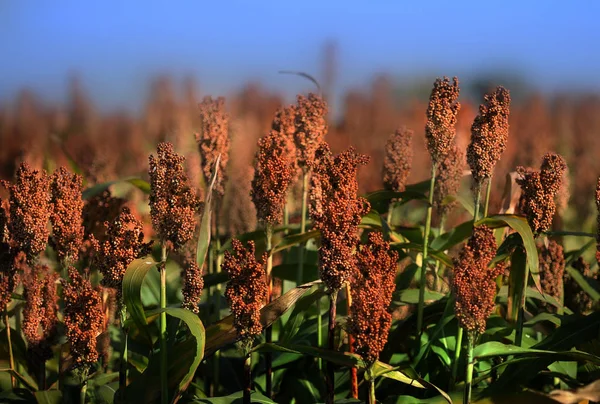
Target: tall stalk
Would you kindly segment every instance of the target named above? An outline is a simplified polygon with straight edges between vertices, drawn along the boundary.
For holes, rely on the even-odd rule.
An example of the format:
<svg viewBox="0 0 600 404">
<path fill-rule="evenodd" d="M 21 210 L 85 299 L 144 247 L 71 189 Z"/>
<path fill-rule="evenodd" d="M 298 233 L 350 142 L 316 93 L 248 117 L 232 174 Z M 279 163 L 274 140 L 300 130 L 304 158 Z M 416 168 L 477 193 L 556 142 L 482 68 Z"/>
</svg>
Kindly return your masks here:
<svg viewBox="0 0 600 404">
<path fill-rule="evenodd" d="M 123 341 L 121 353 L 121 359 L 119 371 L 119 389 L 121 392 L 121 398 L 125 403 L 125 389 L 127 385 L 127 379 L 128 357 L 128 331 L 125 325 L 126 317 L 126 307 L 122 301 L 120 303 L 121 308 L 120 309 L 121 329 L 123 336 Z"/>
<path fill-rule="evenodd" d="M 244 362 L 244 381 L 243 400 L 243 404 L 251 404 L 252 379 L 252 371 L 251 373 L 252 364 L 251 353 L 247 353 Z"/>
<path fill-rule="evenodd" d="M 488 212 L 490 199 L 492 183 L 492 178 L 491 175 L 488 179 L 487 184 L 485 201 L 484 210 L 483 216 L 484 218 L 488 216 Z"/>
<path fill-rule="evenodd" d="M 474 364 L 473 352 L 474 340 L 475 335 L 471 332 L 468 332 L 467 337 L 467 365 L 465 375 L 465 387 L 463 400 L 463 404 L 471 404 L 472 383 L 472 379 Z"/>
<path fill-rule="evenodd" d="M 458 371 L 458 366 L 462 348 L 463 332 L 463 328 L 459 326 L 458 328 L 455 347 L 453 362 L 452 367 L 452 379 L 450 385 L 451 388 L 453 388 L 457 381 Z"/>
<path fill-rule="evenodd" d="M 167 404 L 168 402 L 167 364 L 167 341 L 166 337 L 167 329 L 167 318 L 165 310 L 167 305 L 166 292 L 166 271 L 167 249 L 165 242 L 161 242 L 161 249 L 160 280 L 160 308 L 164 310 L 160 313 L 160 333 L 159 337 L 160 343 L 160 361 L 161 365 L 160 372 L 161 398 L 161 404 Z"/>
<path fill-rule="evenodd" d="M 81 378 L 80 399 L 80 404 L 85 404 L 86 400 L 87 391 L 88 383 L 87 379 L 89 370 L 85 369 L 81 374 Z"/>
<path fill-rule="evenodd" d="M 12 345 L 10 325 L 9 322 L 8 308 L 5 306 L 4 315 L 4 321 L 6 328 L 7 340 L 9 355 L 9 365 L 11 370 L 14 371 L 15 369 L 15 364 Z M 16 387 L 16 380 L 13 373 L 11 373 L 11 385 L 13 389 Z"/>
<path fill-rule="evenodd" d="M 266 272 L 268 292 L 267 297 L 268 302 L 271 302 L 272 298 L 273 281 L 272 276 L 273 257 L 272 250 L 272 238 L 273 228 L 271 224 L 266 224 L 265 232 L 266 236 L 267 261 Z M 265 354 L 266 370 L 266 396 L 271 399 L 272 395 L 272 353 L 268 352 Z M 272 327 L 270 326 L 265 329 L 265 335 L 266 343 L 272 343 Z"/>
<path fill-rule="evenodd" d="M 301 216 L 301 221 L 300 234 L 306 232 L 307 210 L 308 188 L 308 172 L 303 170 L 302 179 L 302 193 Z M 304 243 L 299 244 L 298 263 L 296 281 L 297 285 L 301 285 L 303 277 L 304 253 Z"/>
<path fill-rule="evenodd" d="M 335 348 L 335 333 L 336 311 L 337 298 L 338 292 L 337 290 L 332 290 L 330 296 L 329 318 L 328 327 L 328 349 L 333 352 Z M 333 404 L 335 400 L 335 367 L 332 361 L 327 362 L 326 383 L 327 390 L 326 395 L 326 404 Z"/>
<path fill-rule="evenodd" d="M 219 221 L 219 216 L 220 208 L 219 200 L 215 200 L 214 207 L 215 229 L 215 235 L 213 243 L 214 249 L 214 257 L 215 271 L 217 274 L 221 272 L 221 266 L 223 255 L 219 252 L 221 248 Z M 217 395 L 220 381 L 220 361 L 221 351 L 217 350 L 213 357 L 213 382 L 211 385 L 211 396 Z M 216 322 L 220 321 L 221 285 L 219 282 L 215 287 L 214 300 L 215 305 L 214 309 L 215 309 L 214 321 Z"/>
<path fill-rule="evenodd" d="M 350 387 L 351 397 L 358 400 L 358 378 L 357 369 L 354 365 L 350 369 Z M 345 287 L 346 291 L 346 305 L 347 313 L 348 319 L 351 315 L 352 297 L 350 283 L 348 282 Z M 354 336 L 349 333 L 348 338 L 349 352 L 352 353 L 354 352 Z"/>
<path fill-rule="evenodd" d="M 515 339 L 515 345 L 520 347 L 522 345 L 523 333 L 523 322 L 524 314 L 523 307 L 520 307 L 517 314 L 517 321 Z"/>
<path fill-rule="evenodd" d="M 426 219 L 423 246 L 423 251 L 420 275 L 420 282 L 419 295 L 417 319 L 417 329 L 419 334 L 422 332 L 423 322 L 424 302 L 426 281 L 426 273 L 428 252 L 429 240 L 429 236 L 431 229 L 431 221 L 433 208 L 433 204 L 436 170 L 437 168 L 435 163 L 433 163 L 431 171 L 431 180 L 430 184 L 429 197 Z"/>
<path fill-rule="evenodd" d="M 369 383 L 369 399 L 368 403 L 371 404 L 375 404 L 377 403 L 376 399 L 375 386 L 374 380 L 370 380 Z"/>
</svg>

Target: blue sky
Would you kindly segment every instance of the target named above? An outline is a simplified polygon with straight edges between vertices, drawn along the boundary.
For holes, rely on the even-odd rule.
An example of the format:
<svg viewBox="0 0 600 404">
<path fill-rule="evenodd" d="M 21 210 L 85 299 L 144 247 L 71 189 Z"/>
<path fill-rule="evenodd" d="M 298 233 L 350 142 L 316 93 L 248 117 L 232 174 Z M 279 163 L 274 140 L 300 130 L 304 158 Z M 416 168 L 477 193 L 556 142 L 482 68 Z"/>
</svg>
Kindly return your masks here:
<svg viewBox="0 0 600 404">
<path fill-rule="evenodd" d="M 252 78 L 267 83 L 268 87 L 290 93 L 308 89 L 302 79 L 276 74 L 281 69 L 301 70 L 318 74 L 323 44 L 329 38 L 338 42 L 339 87 L 367 84 L 375 72 L 387 72 L 396 77 L 459 75 L 463 81 L 482 69 L 515 69 L 524 74 L 537 86 L 544 89 L 585 88 L 600 89 L 600 31 L 597 20 L 600 13 L 600 1 L 402 1 L 398 0 L 346 1 L 217 1 L 134 1 L 0 0 L 0 101 L 9 99 L 20 89 L 27 86 L 49 99 L 64 99 L 69 72 L 79 72 L 86 88 L 98 104 L 105 107 L 138 107 L 146 94 L 150 78 L 165 72 L 176 78 L 193 75 L 204 92 L 226 93 Z"/>
</svg>

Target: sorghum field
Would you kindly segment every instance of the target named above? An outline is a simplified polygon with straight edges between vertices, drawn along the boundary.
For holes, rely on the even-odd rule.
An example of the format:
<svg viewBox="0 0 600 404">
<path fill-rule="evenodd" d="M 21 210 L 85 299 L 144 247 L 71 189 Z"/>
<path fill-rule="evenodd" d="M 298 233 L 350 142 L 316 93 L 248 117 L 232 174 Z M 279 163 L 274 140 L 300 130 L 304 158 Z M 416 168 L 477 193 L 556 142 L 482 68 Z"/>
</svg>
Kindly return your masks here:
<svg viewBox="0 0 600 404">
<path fill-rule="evenodd" d="M 600 290 L 598 286 L 600 176 L 600 97 L 533 97 L 511 104 L 510 88 L 493 87 L 475 103 L 461 99 L 458 79 L 439 78 L 431 83 L 429 100 L 415 100 L 396 107 L 384 80 L 376 81 L 370 92 L 347 94 L 339 121 L 332 119 L 326 97 L 317 90 L 298 96 L 293 106 L 255 85 L 229 98 L 198 97 L 190 87 L 178 98 L 168 80 L 157 80 L 142 116 L 98 113 L 76 82 L 72 87 L 69 104 L 63 108 L 49 107 L 28 92 L 0 111 L 0 203 L 1 402 L 78 403 L 417 403 L 576 403 L 600 401 Z"/>
</svg>

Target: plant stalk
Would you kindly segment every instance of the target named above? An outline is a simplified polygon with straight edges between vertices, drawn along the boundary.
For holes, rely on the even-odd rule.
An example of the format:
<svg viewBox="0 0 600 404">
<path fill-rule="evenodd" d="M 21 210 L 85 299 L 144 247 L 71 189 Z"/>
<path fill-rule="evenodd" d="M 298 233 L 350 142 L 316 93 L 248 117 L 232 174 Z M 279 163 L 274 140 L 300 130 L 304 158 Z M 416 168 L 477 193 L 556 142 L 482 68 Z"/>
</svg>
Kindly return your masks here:
<svg viewBox="0 0 600 404">
<path fill-rule="evenodd" d="M 215 249 L 214 254 L 215 272 L 220 274 L 223 256 L 220 252 L 221 246 L 219 222 L 219 200 L 215 200 L 214 214 L 215 222 L 215 235 L 213 244 Z M 221 351 L 217 350 L 213 357 L 213 371 L 211 387 L 211 396 L 218 395 L 218 390 L 220 383 L 220 361 Z M 220 321 L 221 299 L 221 284 L 217 284 L 215 287 L 214 299 L 215 307 L 215 322 Z"/>
<path fill-rule="evenodd" d="M 126 308 L 122 301 L 120 305 L 121 328 L 123 336 L 123 341 L 121 355 L 121 360 L 119 372 L 119 389 L 121 392 L 121 396 L 122 402 L 125 402 L 125 389 L 127 385 L 128 356 L 128 331 L 124 324 L 126 320 Z"/>
<path fill-rule="evenodd" d="M 160 372 L 161 394 L 161 404 L 168 404 L 167 362 L 167 341 L 166 337 L 167 329 L 167 316 L 165 311 L 162 311 L 160 315 L 160 333 L 159 337 L 160 341 L 160 359 L 161 367 Z M 166 244 L 162 241 L 161 246 L 160 282 L 160 309 L 166 309 L 167 304 L 166 293 L 166 269 L 167 251 Z"/>
<path fill-rule="evenodd" d="M 252 379 L 252 375 L 251 368 L 252 366 L 251 353 L 247 353 L 244 363 L 244 380 L 243 403 L 246 404 L 251 404 Z"/>
<path fill-rule="evenodd" d="M 267 262 L 266 273 L 268 289 L 267 302 L 269 304 L 272 300 L 272 291 L 273 287 L 272 270 L 273 263 L 272 244 L 272 238 L 273 228 L 271 224 L 266 224 L 265 232 L 266 236 Z M 268 352 L 265 354 L 266 370 L 266 395 L 269 399 L 272 397 L 272 360 L 273 358 L 272 353 Z M 270 326 L 265 329 L 265 337 L 266 343 L 272 343 L 272 327 Z"/>
<path fill-rule="evenodd" d="M 522 347 L 523 332 L 523 328 L 524 312 L 523 307 L 520 307 L 517 314 L 516 334 L 515 335 L 515 345 L 520 347 L 521 345 Z"/>
<path fill-rule="evenodd" d="M 328 348 L 331 352 L 335 350 L 335 335 L 336 313 L 336 309 L 338 290 L 333 290 L 330 295 L 329 321 L 328 324 Z M 335 367 L 332 361 L 327 362 L 326 383 L 327 390 L 326 395 L 326 404 L 334 404 L 335 398 Z"/>
<path fill-rule="evenodd" d="M 463 404 L 471 404 L 472 382 L 472 378 L 474 365 L 473 350 L 474 340 L 474 336 L 472 332 L 469 332 L 467 336 L 467 365 L 465 375 L 465 384 L 464 397 Z"/>
<path fill-rule="evenodd" d="M 426 276 L 427 260 L 428 254 L 429 236 L 431 229 L 431 221 L 433 208 L 433 204 L 436 170 L 436 164 L 434 163 L 431 170 L 431 178 L 429 194 L 429 199 L 427 211 L 423 244 L 423 251 L 420 275 L 419 296 L 417 322 L 417 328 L 419 335 L 422 331 L 423 323 L 424 301 L 425 296 Z"/>
<path fill-rule="evenodd" d="M 350 387 L 351 397 L 358 400 L 358 376 L 357 369 L 354 365 L 350 369 Z M 352 298 L 350 284 L 346 282 L 345 290 L 346 288 L 346 301 L 347 315 L 349 318 L 351 314 Z M 354 354 L 354 337 L 352 334 L 348 334 L 348 338 L 349 352 Z"/>
<path fill-rule="evenodd" d="M 459 326 L 457 333 L 453 364 L 452 365 L 452 378 L 451 382 L 450 387 L 453 388 L 457 381 L 458 370 L 458 366 L 461 352 L 462 348 L 463 332 L 463 328 Z"/>
<path fill-rule="evenodd" d="M 306 232 L 307 212 L 308 186 L 308 180 L 309 176 L 307 171 L 303 171 L 302 178 L 302 193 L 301 216 L 301 221 L 300 234 Z M 296 281 L 297 285 L 301 285 L 303 277 L 304 255 L 304 244 L 300 243 L 298 250 L 298 263 Z"/>
<path fill-rule="evenodd" d="M 490 199 L 492 183 L 492 177 L 491 175 L 488 179 L 487 184 L 485 201 L 484 210 L 483 216 L 484 218 L 488 216 L 488 212 Z"/>
<path fill-rule="evenodd" d="M 369 399 L 368 403 L 371 404 L 375 404 L 377 403 L 375 391 L 375 385 L 374 380 L 371 380 L 369 383 Z"/>
<path fill-rule="evenodd" d="M 15 371 L 15 364 L 12 344 L 10 324 L 9 321 L 8 309 L 9 308 L 5 307 L 4 314 L 4 321 L 6 328 L 7 339 L 9 358 L 9 365 L 11 370 Z M 16 387 L 16 380 L 13 373 L 11 373 L 11 385 L 13 389 Z"/>
<path fill-rule="evenodd" d="M 478 183 L 475 193 L 474 215 L 474 223 L 478 221 L 479 219 L 480 208 L 481 202 L 481 187 Z"/>
<path fill-rule="evenodd" d="M 80 400 L 80 404 L 85 404 L 86 400 L 87 391 L 88 383 L 87 379 L 88 375 L 88 369 L 87 369 L 82 372 L 81 379 Z"/>
</svg>

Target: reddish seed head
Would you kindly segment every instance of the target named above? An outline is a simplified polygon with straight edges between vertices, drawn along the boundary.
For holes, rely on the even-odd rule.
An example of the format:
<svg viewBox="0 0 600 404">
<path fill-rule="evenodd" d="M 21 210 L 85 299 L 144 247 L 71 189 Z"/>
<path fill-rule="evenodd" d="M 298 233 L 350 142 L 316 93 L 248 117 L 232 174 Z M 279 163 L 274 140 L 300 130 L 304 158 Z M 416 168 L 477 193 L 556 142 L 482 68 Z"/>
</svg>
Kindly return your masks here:
<svg viewBox="0 0 600 404">
<path fill-rule="evenodd" d="M 546 231 L 551 227 L 553 217 L 556 211 L 556 197 L 563 185 L 563 181 L 567 166 L 565 161 L 560 155 L 553 153 L 549 153 L 544 156 L 540 171 L 529 168 L 518 167 L 517 172 L 520 177 L 516 180 L 522 190 L 522 192 L 519 202 L 519 210 L 527 216 L 530 225 L 534 233 L 537 234 Z"/>
<path fill-rule="evenodd" d="M 290 165 L 290 168 L 294 178 L 297 176 L 299 168 L 297 158 L 297 152 L 295 143 L 296 123 L 297 107 L 294 105 L 290 105 L 276 111 L 275 117 L 272 123 L 272 130 L 285 139 L 286 151 L 286 158 Z"/>
<path fill-rule="evenodd" d="M 456 133 L 455 127 L 457 119 L 457 115 L 460 109 L 460 104 L 457 100 L 459 96 L 459 90 L 458 79 L 455 77 L 452 84 L 448 77 L 441 79 L 436 79 L 431 93 L 427 110 L 427 120 L 425 131 L 427 142 L 427 148 L 430 154 L 432 162 L 436 165 L 449 152 Z"/>
<path fill-rule="evenodd" d="M 64 314 L 64 322 L 66 330 L 66 335 L 69 342 L 73 359 L 73 368 L 90 366 L 98 361 L 97 343 L 96 338 L 101 334 L 103 326 L 102 300 L 98 292 L 92 288 L 89 280 L 83 278 L 73 266 L 68 268 L 70 283 L 63 281 L 63 298 L 65 303 Z"/>
<path fill-rule="evenodd" d="M 319 261 L 320 277 L 332 292 L 340 289 L 354 271 L 356 264 L 355 251 L 359 241 L 358 236 L 358 227 L 362 216 L 368 212 L 370 207 L 367 201 L 363 198 L 358 197 L 357 173 L 359 165 L 366 164 L 369 160 L 367 156 L 359 154 L 352 148 L 336 156 L 332 154 L 327 144 L 323 143 L 316 153 L 318 163 L 314 166 L 311 178 L 310 214 L 314 221 L 314 227 L 321 232 L 321 245 L 319 251 Z"/>
<path fill-rule="evenodd" d="M 88 240 L 93 236 L 100 241 L 104 241 L 106 234 L 105 222 L 112 223 L 120 213 L 126 201 L 125 199 L 113 197 L 108 189 L 101 193 L 87 200 L 83 208 L 84 239 Z"/>
<path fill-rule="evenodd" d="M 8 223 L 8 217 L 2 200 L 0 197 L 0 310 L 5 309 L 11 299 L 11 296 L 19 280 L 19 274 L 17 268 L 14 264 L 15 257 L 9 246 Z"/>
<path fill-rule="evenodd" d="M 383 168 L 383 180 L 385 188 L 396 192 L 401 192 L 405 190 L 406 183 L 411 171 L 413 155 L 412 143 L 413 131 L 404 127 L 397 130 L 388 138 L 385 149 L 385 156 Z"/>
<path fill-rule="evenodd" d="M 258 220 L 271 225 L 276 225 L 282 222 L 283 210 L 286 202 L 287 192 L 293 176 L 287 145 L 288 141 L 277 132 L 272 131 L 264 137 L 260 139 L 258 143 L 259 147 L 256 158 L 256 164 L 251 194 L 253 202 L 256 208 Z"/>
<path fill-rule="evenodd" d="M 219 170 L 213 190 L 219 197 L 223 197 L 225 190 L 226 167 L 229 158 L 230 142 L 228 131 L 229 131 L 229 116 L 226 111 L 225 106 L 225 100 L 222 96 L 215 100 L 211 97 L 207 95 L 199 105 L 201 122 L 201 132 L 195 135 L 202 161 L 202 169 L 205 182 L 209 182 L 213 172 L 215 163 L 218 156 L 220 154 Z"/>
<path fill-rule="evenodd" d="M 464 154 L 453 144 L 449 151 L 439 163 L 434 186 L 434 193 L 433 204 L 441 218 L 452 210 L 456 204 L 457 201 L 449 202 L 445 199 L 449 196 L 453 196 L 457 195 L 460 188 L 464 164 Z"/>
<path fill-rule="evenodd" d="M 57 254 L 59 260 L 77 261 L 80 249 L 83 241 L 84 229 L 82 225 L 83 220 L 82 215 L 83 203 L 82 196 L 82 177 L 76 174 L 70 174 L 64 167 L 60 167 L 52 176 L 51 190 L 53 211 L 50 218 L 52 223 L 53 233 L 53 239 Z"/>
<path fill-rule="evenodd" d="M 539 257 L 539 263 L 540 281 L 543 293 L 556 298 L 560 301 L 563 290 L 563 278 L 565 266 L 565 261 L 563 247 L 553 240 L 549 240 L 547 248 L 544 244 L 538 245 Z M 547 306 L 550 310 L 555 311 L 554 306 Z"/>
<path fill-rule="evenodd" d="M 564 304 L 576 313 L 581 314 L 586 314 L 593 308 L 594 302 L 591 298 L 588 293 L 583 290 L 580 286 L 566 270 L 563 277 L 564 287 Z M 592 272 L 588 263 L 580 256 L 579 259 L 572 263 L 571 266 L 585 277 L 593 280 L 598 281 L 598 272 Z"/>
<path fill-rule="evenodd" d="M 49 233 L 48 222 L 52 211 L 50 203 L 49 179 L 46 173 L 31 169 L 27 163 L 22 163 L 17 171 L 15 184 L 3 183 L 10 193 L 10 221 L 8 227 L 11 239 L 11 246 L 18 251 L 23 251 L 30 262 L 37 256 L 44 251 L 48 241 Z"/>
<path fill-rule="evenodd" d="M 355 337 L 354 342 L 355 349 L 369 364 L 377 360 L 386 343 L 392 317 L 389 310 L 392 297 L 395 287 L 395 277 L 397 266 L 398 255 L 395 251 L 391 251 L 389 243 L 383 240 L 382 233 L 369 233 L 369 243 L 361 247 L 357 255 L 357 269 L 351 281 L 352 291 L 352 299 L 351 314 L 348 322 L 349 332 Z"/>
<path fill-rule="evenodd" d="M 493 310 L 495 304 L 496 286 L 495 280 L 504 270 L 503 265 L 497 265 L 493 268 L 488 267 L 495 256 L 497 247 L 493 231 L 484 225 L 474 228 L 472 236 L 454 261 L 454 276 L 452 280 L 452 284 L 455 295 L 455 313 L 461 327 L 469 332 L 484 333 L 486 326 L 486 321 Z"/>
<path fill-rule="evenodd" d="M 296 149 L 298 164 L 306 173 L 315 162 L 315 152 L 323 141 L 327 132 L 327 123 L 326 119 L 328 107 L 325 101 L 318 95 L 310 93 L 307 98 L 302 95 L 298 95 L 297 100 L 297 107 L 296 111 L 294 141 Z"/>
<path fill-rule="evenodd" d="M 254 243 L 250 241 L 245 249 L 239 240 L 233 238 L 232 243 L 233 252 L 225 252 L 222 268 L 227 272 L 229 279 L 225 293 L 234 317 L 234 325 L 241 340 L 248 343 L 262 332 L 262 325 L 260 321 L 260 311 L 267 299 L 266 264 L 267 256 L 265 252 L 260 262 L 256 260 Z"/>
<path fill-rule="evenodd" d="M 202 271 L 197 264 L 194 259 L 184 261 L 184 267 L 182 271 L 183 285 L 182 290 L 183 298 L 182 307 L 191 311 L 197 314 L 199 313 L 199 305 L 204 284 L 202 273 Z"/>
<path fill-rule="evenodd" d="M 484 96 L 485 102 L 479 106 L 479 114 L 475 119 L 471 129 L 471 141 L 467 149 L 467 160 L 471 170 L 474 182 L 476 187 L 480 187 L 484 179 L 489 179 L 492 175 L 495 166 L 497 162 L 506 148 L 508 138 L 509 126 L 508 120 L 510 111 L 510 95 L 508 91 L 502 87 L 497 87 L 495 91 Z"/>
<path fill-rule="evenodd" d="M 170 242 L 176 251 L 193 237 L 196 225 L 196 215 L 201 203 L 195 192 L 190 186 L 183 165 L 185 158 L 174 152 L 172 143 L 160 143 L 157 148 L 157 157 L 150 155 L 150 169 L 149 173 L 151 182 L 150 206 L 153 228 L 162 242 Z"/>
</svg>

